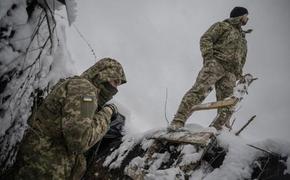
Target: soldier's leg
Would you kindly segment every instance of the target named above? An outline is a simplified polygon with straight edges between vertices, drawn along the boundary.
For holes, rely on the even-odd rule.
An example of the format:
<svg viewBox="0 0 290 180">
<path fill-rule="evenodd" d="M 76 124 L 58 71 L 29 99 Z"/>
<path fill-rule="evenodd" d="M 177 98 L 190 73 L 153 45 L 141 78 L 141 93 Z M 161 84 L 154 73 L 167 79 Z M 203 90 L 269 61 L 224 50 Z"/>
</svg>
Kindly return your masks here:
<svg viewBox="0 0 290 180">
<path fill-rule="evenodd" d="M 215 86 L 216 92 L 216 97 L 218 101 L 221 100 L 222 100 L 233 95 L 233 90 L 235 86 L 236 80 L 235 74 L 227 72 L 226 71 L 225 76 L 224 76 L 218 81 L 217 82 Z M 222 126 L 229 122 L 231 117 L 233 113 L 233 111 L 232 107 L 226 107 L 218 109 L 218 114 L 213 124 L 214 127 L 219 130 L 222 129 Z"/>
<path fill-rule="evenodd" d="M 195 105 L 200 104 L 207 96 L 210 92 L 212 88 L 210 87 L 212 86 L 220 79 L 224 76 L 225 71 L 221 65 L 217 62 L 217 61 L 214 60 L 206 62 L 204 66 L 199 73 L 195 83 L 190 90 L 186 92 L 186 93 L 183 97 L 176 114 L 171 124 L 171 127 L 177 126 L 177 128 L 183 126 L 185 122 L 192 113 L 191 108 Z"/>
</svg>

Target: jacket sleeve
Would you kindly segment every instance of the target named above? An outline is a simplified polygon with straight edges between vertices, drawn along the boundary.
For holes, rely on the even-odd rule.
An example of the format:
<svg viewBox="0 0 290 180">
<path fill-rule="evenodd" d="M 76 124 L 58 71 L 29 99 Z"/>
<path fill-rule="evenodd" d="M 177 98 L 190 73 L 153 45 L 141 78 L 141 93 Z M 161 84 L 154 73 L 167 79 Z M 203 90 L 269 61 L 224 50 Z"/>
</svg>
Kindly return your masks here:
<svg viewBox="0 0 290 180">
<path fill-rule="evenodd" d="M 219 37 L 223 35 L 223 34 L 226 30 L 225 22 L 218 22 L 214 24 L 202 35 L 202 36 L 200 40 L 200 51 L 201 49 L 202 56 L 205 61 L 213 59 L 213 46 L 215 42 L 219 39 Z"/>
<path fill-rule="evenodd" d="M 243 69 L 246 62 L 247 54 L 247 40 L 245 38 L 245 34 L 243 34 L 242 44 L 241 48 L 242 52 L 239 54 L 242 54 L 242 58 L 241 56 L 239 67 L 237 69 L 236 77 L 237 79 L 241 79 L 243 75 Z"/>
<path fill-rule="evenodd" d="M 244 52 L 245 50 L 244 55 L 241 60 L 241 68 L 242 70 L 246 62 L 247 54 L 247 50 L 248 52 L 247 47 L 245 47 Z"/>
<path fill-rule="evenodd" d="M 237 80 L 238 80 L 242 78 L 243 74 L 243 68 L 246 62 L 246 56 L 242 58 L 241 63 L 238 68 L 236 75 L 235 73 Z"/>
<path fill-rule="evenodd" d="M 67 92 L 64 104 L 63 110 L 62 125 L 63 135 L 69 152 L 76 153 L 83 153 L 100 140 L 104 136 L 107 131 L 109 126 L 112 113 L 109 108 L 104 108 L 97 112 L 97 98 L 96 89 L 88 81 L 80 79 L 73 79 L 67 86 Z"/>
</svg>

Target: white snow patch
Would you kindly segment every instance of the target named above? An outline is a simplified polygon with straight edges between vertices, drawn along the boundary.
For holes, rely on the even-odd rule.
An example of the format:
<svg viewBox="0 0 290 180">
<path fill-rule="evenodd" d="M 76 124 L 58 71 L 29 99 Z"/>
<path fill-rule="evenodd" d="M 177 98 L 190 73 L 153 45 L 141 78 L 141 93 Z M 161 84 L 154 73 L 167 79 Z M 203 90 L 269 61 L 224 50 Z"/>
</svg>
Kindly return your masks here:
<svg viewBox="0 0 290 180">
<path fill-rule="evenodd" d="M 182 150 L 181 152 L 182 156 L 182 161 L 178 164 L 182 166 L 192 164 L 197 162 L 201 158 L 202 154 L 203 151 L 201 151 L 197 152 L 196 148 L 192 145 L 185 145 Z"/>
<path fill-rule="evenodd" d="M 153 173 L 151 172 L 147 174 L 144 178 L 144 180 L 158 180 L 156 179 L 161 180 L 183 180 L 185 179 L 184 176 L 183 172 L 177 167 L 175 168 L 171 168 L 164 170 L 158 170 Z"/>
<path fill-rule="evenodd" d="M 7 12 L 10 8 L 11 10 L 12 5 L 15 4 L 24 4 L 25 2 L 25 0 L 1 0 L 0 3 L 0 19 L 1 19 L 6 16 L 7 16 Z"/>
<path fill-rule="evenodd" d="M 194 170 L 195 171 L 185 172 L 190 175 L 189 180 L 221 180 L 251 179 L 254 164 L 258 158 L 267 155 L 262 151 L 249 146 L 250 144 L 263 149 L 269 152 L 276 153 L 284 157 L 288 157 L 286 164 L 287 168 L 284 173 L 289 173 L 290 169 L 290 144 L 289 142 L 276 139 L 270 139 L 259 142 L 253 142 L 253 140 L 248 140 L 234 134 L 233 132 L 221 131 L 217 137 L 218 143 L 227 153 L 222 165 L 218 168 L 214 169 L 205 161 L 201 162 L 201 166 Z M 162 163 L 167 163 L 170 157 L 170 152 L 158 153 L 153 154 L 151 164 L 149 161 L 149 169 L 144 171 L 146 171 L 144 179 L 152 180 L 155 179 L 184 179 L 184 172 L 178 168 L 196 163 L 201 158 L 203 151 L 202 149 L 198 149 L 192 145 L 181 145 L 177 147 L 177 151 L 180 152 L 179 160 L 175 162 L 172 166 L 164 170 L 160 170 Z M 156 134 L 161 133 L 166 133 L 165 129 L 160 130 L 156 133 L 156 130 L 152 130 L 138 136 L 133 134 L 134 140 L 130 144 L 137 144 L 143 138 L 141 145 L 144 151 L 149 148 L 153 141 L 146 139 Z M 135 157 L 125 169 L 132 168 L 130 169 L 142 170 L 146 166 L 145 163 L 146 156 L 142 157 Z M 193 124 L 191 130 L 192 132 L 203 131 L 207 131 L 199 126 Z M 128 147 L 128 142 L 124 141 L 121 149 L 132 149 Z M 118 161 L 119 157 L 115 156 L 117 160 Z M 184 128 L 189 128 L 188 126 Z M 212 130 L 207 128 L 206 128 L 208 130 Z"/>
<path fill-rule="evenodd" d="M 217 137 L 220 145 L 228 151 L 226 156 L 221 166 L 205 176 L 204 179 L 207 180 L 214 180 L 221 179 L 225 180 L 240 179 L 251 179 L 252 170 L 252 166 L 255 160 L 259 157 L 266 155 L 261 151 L 246 145 L 250 142 L 234 135 L 234 134 L 224 131 Z M 271 152 L 277 153 L 289 157 L 290 151 L 290 143 L 280 140 L 267 140 L 258 143 L 254 143 L 253 145 Z M 287 166 L 288 168 L 285 173 L 289 171 L 289 163 L 287 160 Z"/>
<path fill-rule="evenodd" d="M 155 159 L 154 163 L 152 164 L 151 165 L 149 169 L 150 172 L 155 171 L 163 164 L 161 163 L 165 163 L 169 160 L 170 156 L 170 153 L 168 152 L 164 152 L 166 153 L 156 153 L 153 155 L 153 159 Z"/>
<path fill-rule="evenodd" d="M 152 136 L 156 132 L 161 130 L 159 129 L 154 129 L 144 133 L 134 134 L 126 134 L 122 139 L 123 143 L 121 144 L 119 148 L 112 152 L 106 159 L 103 164 L 103 166 L 108 166 L 112 169 L 120 167 L 121 164 L 124 159 L 127 155 L 136 145 L 141 143 L 142 140 L 146 141 L 144 142 L 145 144 L 148 142 L 146 142 L 148 138 Z M 151 144 L 147 144 L 143 146 L 145 147 Z"/>
<path fill-rule="evenodd" d="M 142 149 L 145 151 L 153 144 L 154 140 L 152 139 L 144 139 L 141 144 L 142 145 Z"/>
<path fill-rule="evenodd" d="M 240 138 L 233 135 L 234 134 L 224 132 L 218 136 L 218 140 L 220 144 L 223 148 L 227 149 L 228 151 L 223 163 L 220 168 L 215 169 L 212 173 L 209 174 L 203 179 L 208 180 L 212 180 L 221 179 L 225 180 L 240 179 L 247 179 L 251 178 L 252 169 L 250 166 L 253 162 L 254 158 L 255 160 L 258 152 L 252 148 L 246 145 L 246 142 Z"/>
<path fill-rule="evenodd" d="M 31 25 L 27 24 L 21 26 L 21 31 L 18 31 L 16 30 L 14 35 L 12 39 L 9 41 L 12 46 L 13 46 L 14 50 L 24 52 L 26 51 L 29 44 L 31 40 L 32 33 L 32 29 Z"/>
<path fill-rule="evenodd" d="M 138 156 L 139 157 L 134 158 L 130 163 L 131 166 L 134 167 L 144 167 L 144 158 L 142 158 Z M 126 169 L 128 167 L 127 165 Z"/>
<path fill-rule="evenodd" d="M 123 139 L 124 139 L 123 143 L 121 144 L 119 148 L 112 152 L 106 159 L 103 164 L 103 166 L 109 166 L 110 169 L 112 169 L 120 167 L 121 164 L 124 159 L 127 155 L 134 147 L 137 143 L 139 141 L 137 141 L 132 137 L 129 138 L 125 136 Z"/>
<path fill-rule="evenodd" d="M 75 0 L 65 0 L 66 4 L 67 18 L 70 26 L 73 22 L 74 22 L 77 16 L 77 8 L 76 10 L 77 4 Z"/>
<path fill-rule="evenodd" d="M 1 29 L 0 52 L 1 61 L 0 66 L 0 75 L 3 81 L 6 80 L 7 84 L 3 82 L 4 90 L 0 93 L 1 111 L 0 134 L 1 138 L 0 161 L 1 166 L 6 167 L 12 164 L 15 156 L 11 151 L 17 143 L 21 140 L 23 133 L 27 126 L 26 122 L 31 113 L 31 108 L 33 104 L 34 94 L 37 88 L 41 90 L 48 89 L 54 85 L 60 78 L 65 78 L 73 74 L 72 62 L 66 47 L 64 28 L 57 18 L 55 25 L 52 17 L 48 17 L 51 27 L 55 26 L 54 30 L 48 32 L 47 20 L 41 21 L 44 16 L 43 9 L 36 5 L 29 17 L 26 9 L 28 0 L 0 0 L 0 25 Z M 61 4 L 55 0 L 48 0 L 52 12 Z M 44 3 L 44 0 L 39 0 L 32 3 Z M 48 8 L 45 4 L 44 7 Z"/>
</svg>

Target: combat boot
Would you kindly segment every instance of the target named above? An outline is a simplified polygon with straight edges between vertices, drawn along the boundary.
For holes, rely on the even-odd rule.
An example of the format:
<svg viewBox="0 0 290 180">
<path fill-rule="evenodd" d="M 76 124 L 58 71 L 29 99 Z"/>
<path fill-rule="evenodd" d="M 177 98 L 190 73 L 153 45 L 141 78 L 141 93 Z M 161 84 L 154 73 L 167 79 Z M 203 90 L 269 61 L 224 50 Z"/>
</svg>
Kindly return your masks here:
<svg viewBox="0 0 290 180">
<path fill-rule="evenodd" d="M 185 122 L 184 124 L 184 122 L 180 120 L 174 119 L 171 123 L 168 129 L 169 130 L 175 131 L 180 128 L 184 127 Z"/>
</svg>

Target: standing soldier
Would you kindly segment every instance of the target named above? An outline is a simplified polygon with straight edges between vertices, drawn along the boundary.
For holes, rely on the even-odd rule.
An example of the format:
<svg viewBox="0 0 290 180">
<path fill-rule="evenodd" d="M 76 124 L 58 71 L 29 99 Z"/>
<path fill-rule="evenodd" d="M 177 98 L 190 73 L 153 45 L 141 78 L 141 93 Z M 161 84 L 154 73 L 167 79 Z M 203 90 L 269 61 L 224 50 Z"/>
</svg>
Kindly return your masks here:
<svg viewBox="0 0 290 180">
<path fill-rule="evenodd" d="M 105 105 L 118 91 L 117 86 L 127 82 L 121 64 L 114 59 L 104 58 L 99 61 L 80 76 L 75 76 L 59 82 L 48 95 L 43 102 L 32 115 L 28 122 L 29 127 L 22 142 L 18 156 L 18 164 L 16 164 L 18 171 L 15 178 L 28 180 L 39 179 L 80 179 L 87 168 L 84 153 L 104 136 L 110 126 L 111 118 L 119 112 L 114 104 Z"/>
<path fill-rule="evenodd" d="M 242 70 L 246 60 L 247 50 L 247 42 L 244 35 L 252 30 L 243 31 L 241 27 L 247 24 L 248 18 L 248 9 L 241 7 L 234 7 L 230 14 L 230 17 L 222 22 L 218 22 L 212 25 L 202 36 L 200 42 L 200 47 L 203 58 L 203 67 L 199 73 L 195 83 L 193 86 L 184 96 L 172 122 L 169 128 L 174 130 L 184 126 L 186 121 L 192 113 L 191 108 L 195 105 L 200 104 L 212 90 L 212 86 L 214 85 L 216 90 L 216 96 L 217 100 L 221 100 L 232 95 L 236 80 L 240 79 L 242 76 Z M 217 130 L 221 130 L 223 125 L 229 121 L 233 112 L 230 107 L 226 107 L 218 109 L 218 115 L 213 125 Z"/>
</svg>

